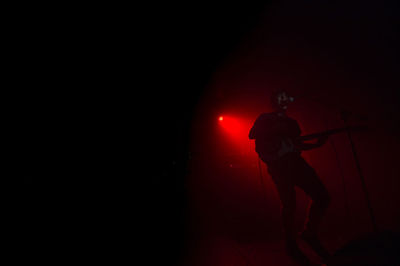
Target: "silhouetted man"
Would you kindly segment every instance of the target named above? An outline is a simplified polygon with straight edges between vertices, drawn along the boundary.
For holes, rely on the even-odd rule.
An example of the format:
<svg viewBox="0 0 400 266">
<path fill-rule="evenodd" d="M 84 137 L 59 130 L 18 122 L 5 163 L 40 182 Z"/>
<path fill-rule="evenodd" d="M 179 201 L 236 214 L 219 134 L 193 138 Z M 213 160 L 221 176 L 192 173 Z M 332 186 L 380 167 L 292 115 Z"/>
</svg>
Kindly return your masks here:
<svg viewBox="0 0 400 266">
<path fill-rule="evenodd" d="M 297 122 L 286 115 L 286 110 L 288 106 L 293 100 L 285 91 L 276 91 L 271 98 L 271 102 L 275 110 L 271 113 L 263 113 L 256 120 L 249 134 L 249 139 L 255 139 L 256 150 L 261 160 L 267 164 L 269 172 L 276 186 L 282 205 L 282 219 L 285 236 L 286 249 L 290 257 L 304 265 L 309 265 L 308 259 L 298 248 L 294 223 L 296 203 L 295 185 L 300 188 L 311 197 L 312 201 L 304 231 L 299 235 L 325 260 L 330 255 L 323 247 L 318 239 L 317 234 L 318 227 L 323 216 L 330 202 L 330 197 L 327 190 L 312 167 L 301 157 L 301 151 L 308 150 L 322 146 L 327 141 L 327 137 L 320 137 L 316 143 L 306 143 L 299 140 L 301 131 Z"/>
</svg>

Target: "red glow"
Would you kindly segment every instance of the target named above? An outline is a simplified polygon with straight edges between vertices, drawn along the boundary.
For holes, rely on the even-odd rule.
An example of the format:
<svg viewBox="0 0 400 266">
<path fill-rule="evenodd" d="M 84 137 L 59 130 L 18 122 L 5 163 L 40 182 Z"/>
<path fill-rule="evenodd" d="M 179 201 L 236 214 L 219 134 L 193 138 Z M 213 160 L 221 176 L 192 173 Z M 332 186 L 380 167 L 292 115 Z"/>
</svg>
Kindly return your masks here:
<svg viewBox="0 0 400 266">
<path fill-rule="evenodd" d="M 219 124 L 223 130 L 223 137 L 227 137 L 231 142 L 235 146 L 240 149 L 240 153 L 246 153 L 250 151 L 251 147 L 251 143 L 248 138 L 248 133 L 250 129 L 252 121 L 232 116 L 229 115 L 219 116 L 219 120 L 224 122 Z"/>
<path fill-rule="evenodd" d="M 219 119 L 219 121 L 225 121 L 221 125 L 226 132 L 228 134 L 236 139 L 241 139 L 246 135 L 245 132 L 248 129 L 245 129 L 242 123 L 240 123 L 239 119 L 236 118 L 231 116 L 226 116 L 224 117 L 220 116 Z"/>
</svg>

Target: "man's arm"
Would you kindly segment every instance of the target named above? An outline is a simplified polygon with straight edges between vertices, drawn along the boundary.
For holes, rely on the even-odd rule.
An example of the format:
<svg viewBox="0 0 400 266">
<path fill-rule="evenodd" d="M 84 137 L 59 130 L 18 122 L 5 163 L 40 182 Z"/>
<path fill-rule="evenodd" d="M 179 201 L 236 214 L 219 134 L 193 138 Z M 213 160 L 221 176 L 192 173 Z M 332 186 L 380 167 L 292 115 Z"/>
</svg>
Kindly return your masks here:
<svg viewBox="0 0 400 266">
<path fill-rule="evenodd" d="M 263 121 L 265 121 L 265 115 L 262 114 L 257 118 L 249 132 L 249 136 L 248 134 L 249 139 L 256 139 L 256 132 L 259 131 L 260 131 L 260 124 L 263 124 L 262 120 Z"/>
<path fill-rule="evenodd" d="M 250 131 L 249 134 L 249 139 L 255 139 L 256 136 L 255 131 L 255 126 L 253 126 Z"/>
<path fill-rule="evenodd" d="M 321 147 L 322 146 L 327 142 L 328 138 L 328 136 L 323 136 L 317 139 L 319 140 L 315 143 L 306 143 L 302 141 L 296 143 L 296 147 L 303 151 L 309 150 Z"/>
<path fill-rule="evenodd" d="M 302 151 L 305 151 L 313 149 L 320 147 L 321 146 L 316 143 L 309 143 L 299 142 L 301 143 L 297 143 L 296 147 Z"/>
</svg>

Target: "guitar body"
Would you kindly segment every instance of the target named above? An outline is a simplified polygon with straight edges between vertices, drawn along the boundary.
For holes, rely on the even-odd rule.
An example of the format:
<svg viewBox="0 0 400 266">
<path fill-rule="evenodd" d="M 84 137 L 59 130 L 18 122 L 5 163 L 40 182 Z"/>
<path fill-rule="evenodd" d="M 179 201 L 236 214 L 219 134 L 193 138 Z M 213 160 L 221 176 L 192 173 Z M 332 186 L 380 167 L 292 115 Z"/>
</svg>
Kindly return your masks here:
<svg viewBox="0 0 400 266">
<path fill-rule="evenodd" d="M 266 152 L 259 153 L 261 159 L 266 162 L 269 163 L 275 161 L 280 158 L 281 158 L 285 155 L 292 152 L 300 152 L 300 150 L 296 148 L 296 146 L 294 142 L 291 138 L 280 138 L 276 139 L 273 139 L 275 140 L 269 142 L 268 145 L 271 148 Z"/>
</svg>

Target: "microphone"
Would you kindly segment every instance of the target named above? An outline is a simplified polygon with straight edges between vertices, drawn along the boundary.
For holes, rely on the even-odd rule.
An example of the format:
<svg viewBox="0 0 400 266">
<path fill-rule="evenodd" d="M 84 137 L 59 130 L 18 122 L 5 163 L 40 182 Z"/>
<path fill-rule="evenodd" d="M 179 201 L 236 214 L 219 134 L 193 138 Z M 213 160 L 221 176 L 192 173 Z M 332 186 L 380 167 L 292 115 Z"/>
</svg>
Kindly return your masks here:
<svg viewBox="0 0 400 266">
<path fill-rule="evenodd" d="M 294 102 L 295 98 L 290 96 L 289 98 L 289 102 Z"/>
</svg>

